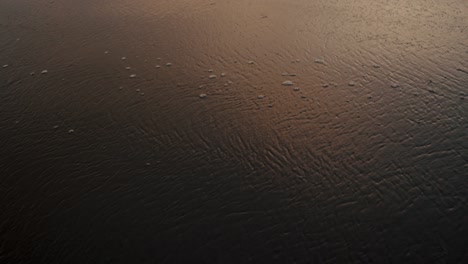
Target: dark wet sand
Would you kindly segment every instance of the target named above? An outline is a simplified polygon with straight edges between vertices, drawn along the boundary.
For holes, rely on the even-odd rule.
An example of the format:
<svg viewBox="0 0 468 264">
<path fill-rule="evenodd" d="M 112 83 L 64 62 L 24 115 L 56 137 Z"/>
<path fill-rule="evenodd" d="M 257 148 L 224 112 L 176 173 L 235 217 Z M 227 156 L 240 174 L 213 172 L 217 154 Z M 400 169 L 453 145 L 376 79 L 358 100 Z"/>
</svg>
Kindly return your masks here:
<svg viewBox="0 0 468 264">
<path fill-rule="evenodd" d="M 464 0 L 328 0 L 217 0 L 70 0 L 64 1 L 2 0 L 0 8 L 0 263 L 468 263 L 468 3 Z M 289 79 L 293 86 L 281 85 Z"/>
</svg>

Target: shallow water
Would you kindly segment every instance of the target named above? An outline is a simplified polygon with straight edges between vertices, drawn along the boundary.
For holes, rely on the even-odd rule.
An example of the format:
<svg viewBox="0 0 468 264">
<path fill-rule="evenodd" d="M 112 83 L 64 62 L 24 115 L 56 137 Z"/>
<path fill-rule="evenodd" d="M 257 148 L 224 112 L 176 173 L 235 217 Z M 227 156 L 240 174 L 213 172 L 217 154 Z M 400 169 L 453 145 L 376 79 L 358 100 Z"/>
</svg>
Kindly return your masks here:
<svg viewBox="0 0 468 264">
<path fill-rule="evenodd" d="M 255 263 L 468 263 L 468 103 L 468 3 L 463 0 L 327 0 L 236 0 L 79 0 L 58 1 L 4 0 L 0 2 L 0 67 L 0 105 L 0 210 L 0 260 L 9 263 Z"/>
</svg>

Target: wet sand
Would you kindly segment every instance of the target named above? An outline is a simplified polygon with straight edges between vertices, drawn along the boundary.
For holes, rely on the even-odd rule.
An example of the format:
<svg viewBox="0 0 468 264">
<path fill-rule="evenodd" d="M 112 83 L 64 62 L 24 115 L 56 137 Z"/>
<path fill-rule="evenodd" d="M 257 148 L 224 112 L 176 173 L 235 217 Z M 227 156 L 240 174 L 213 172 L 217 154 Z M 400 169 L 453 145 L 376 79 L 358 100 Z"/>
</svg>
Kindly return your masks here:
<svg viewBox="0 0 468 264">
<path fill-rule="evenodd" d="M 362 0 L 252 0 L 227 1 L 199 0 L 77 0 L 59 1 L 5 0 L 0 2 L 0 137 L 0 262 L 11 263 L 468 263 L 468 103 L 468 3 L 463 0 L 434 1 Z"/>
</svg>

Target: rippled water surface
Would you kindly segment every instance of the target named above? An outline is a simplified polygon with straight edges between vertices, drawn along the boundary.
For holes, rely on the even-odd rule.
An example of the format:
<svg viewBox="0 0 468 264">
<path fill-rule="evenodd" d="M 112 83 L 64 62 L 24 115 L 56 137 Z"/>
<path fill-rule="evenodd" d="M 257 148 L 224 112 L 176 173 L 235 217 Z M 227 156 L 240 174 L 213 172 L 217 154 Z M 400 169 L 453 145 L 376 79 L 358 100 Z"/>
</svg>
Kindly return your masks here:
<svg viewBox="0 0 468 264">
<path fill-rule="evenodd" d="M 1 0 L 0 13 L 0 263 L 468 263 L 468 2 L 464 0 L 235 0 Z"/>
</svg>

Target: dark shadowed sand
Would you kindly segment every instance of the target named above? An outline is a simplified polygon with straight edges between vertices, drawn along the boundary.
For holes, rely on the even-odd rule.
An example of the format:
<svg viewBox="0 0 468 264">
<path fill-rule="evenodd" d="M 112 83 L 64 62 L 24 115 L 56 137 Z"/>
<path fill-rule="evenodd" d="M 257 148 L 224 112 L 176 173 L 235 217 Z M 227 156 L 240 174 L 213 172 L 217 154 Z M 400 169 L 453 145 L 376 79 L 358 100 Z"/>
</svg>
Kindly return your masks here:
<svg viewBox="0 0 468 264">
<path fill-rule="evenodd" d="M 287 0 L 1 0 L 0 13 L 0 263 L 416 263 L 468 263 L 468 2 L 464 0 Z"/>
</svg>

